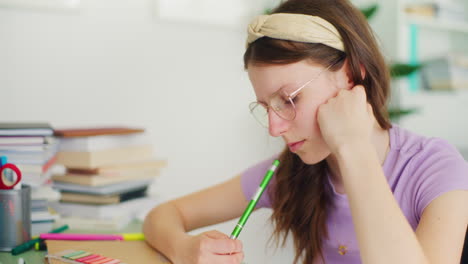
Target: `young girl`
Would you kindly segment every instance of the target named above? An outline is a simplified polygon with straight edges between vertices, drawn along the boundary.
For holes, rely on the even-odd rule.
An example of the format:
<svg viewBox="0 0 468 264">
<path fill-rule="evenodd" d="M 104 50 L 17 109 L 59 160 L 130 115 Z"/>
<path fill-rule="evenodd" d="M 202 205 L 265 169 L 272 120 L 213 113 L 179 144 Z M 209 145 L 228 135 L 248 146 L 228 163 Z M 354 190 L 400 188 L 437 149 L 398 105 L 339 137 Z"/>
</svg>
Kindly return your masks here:
<svg viewBox="0 0 468 264">
<path fill-rule="evenodd" d="M 258 100 L 250 105 L 251 112 L 259 122 L 268 128 L 270 135 L 283 138 L 287 146 L 282 153 L 256 165 L 223 184 L 168 202 L 153 209 L 145 220 L 144 231 L 149 243 L 168 257 L 176 264 L 199 263 L 240 263 L 243 258 L 242 244 L 215 230 L 194 236 L 188 235 L 186 231 L 240 217 L 274 158 L 278 158 L 281 163 L 271 183 L 257 207 L 271 207 L 277 242 L 292 234 L 296 255 L 294 263 L 371 263 L 452 264 L 459 263 L 468 221 L 468 166 L 456 149 L 443 140 L 423 137 L 391 124 L 388 119 L 386 104 L 389 94 L 389 73 L 369 26 L 362 14 L 346 0 L 291 0 L 283 3 L 270 15 L 259 16 L 249 26 L 244 63 Z"/>
</svg>

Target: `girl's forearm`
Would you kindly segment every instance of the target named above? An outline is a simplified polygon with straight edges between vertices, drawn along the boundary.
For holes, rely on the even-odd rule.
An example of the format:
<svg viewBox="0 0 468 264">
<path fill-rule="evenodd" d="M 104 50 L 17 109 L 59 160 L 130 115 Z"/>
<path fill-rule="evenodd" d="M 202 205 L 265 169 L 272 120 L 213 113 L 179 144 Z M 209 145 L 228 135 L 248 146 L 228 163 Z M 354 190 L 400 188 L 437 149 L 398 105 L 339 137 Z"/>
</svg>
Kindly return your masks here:
<svg viewBox="0 0 468 264">
<path fill-rule="evenodd" d="M 146 239 L 149 244 L 173 261 L 174 260 L 181 242 L 189 236 L 186 232 L 180 215 L 177 209 L 170 203 L 165 203 L 153 209 L 146 217 L 143 226 L 143 230 Z"/>
<path fill-rule="evenodd" d="M 375 148 L 369 143 L 365 142 L 360 144 L 343 146 L 336 155 L 345 190 L 348 196 L 350 207 L 360 249 L 361 258 L 363 263 L 402 263 L 427 264 L 427 260 L 414 232 L 402 212 L 390 189 L 382 169 Z"/>
</svg>

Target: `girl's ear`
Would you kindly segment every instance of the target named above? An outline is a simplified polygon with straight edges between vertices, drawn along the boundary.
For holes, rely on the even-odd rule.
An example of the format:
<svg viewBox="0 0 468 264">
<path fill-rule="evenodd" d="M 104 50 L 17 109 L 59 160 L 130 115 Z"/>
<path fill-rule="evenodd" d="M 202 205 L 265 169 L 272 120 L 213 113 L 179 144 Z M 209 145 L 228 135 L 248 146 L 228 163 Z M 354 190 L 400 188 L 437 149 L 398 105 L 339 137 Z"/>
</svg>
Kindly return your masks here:
<svg viewBox="0 0 468 264">
<path fill-rule="evenodd" d="M 360 71 L 362 80 L 364 80 L 366 75 L 366 71 L 362 63 L 360 65 Z"/>
<path fill-rule="evenodd" d="M 340 71 L 343 71 L 344 76 L 346 83 L 346 87 L 344 87 L 348 90 L 351 89 L 355 86 L 350 69 L 348 58 L 347 60 L 346 58 L 342 68 Z M 364 66 L 361 63 L 360 66 L 360 70 L 362 79 L 364 79 L 366 74 Z"/>
</svg>

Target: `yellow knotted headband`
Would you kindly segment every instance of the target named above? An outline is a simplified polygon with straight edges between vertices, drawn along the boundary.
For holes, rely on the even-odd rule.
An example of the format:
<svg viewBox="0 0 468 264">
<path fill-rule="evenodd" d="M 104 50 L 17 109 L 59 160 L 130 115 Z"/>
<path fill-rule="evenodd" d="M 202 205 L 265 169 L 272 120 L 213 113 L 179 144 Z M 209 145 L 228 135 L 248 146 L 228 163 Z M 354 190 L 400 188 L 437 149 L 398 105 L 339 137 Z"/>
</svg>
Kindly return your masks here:
<svg viewBox="0 0 468 264">
<path fill-rule="evenodd" d="M 262 37 L 266 36 L 271 38 L 278 39 L 310 43 L 320 43 L 344 52 L 345 51 L 343 42 L 339 33 L 333 25 L 327 21 L 317 16 L 313 16 L 300 14 L 278 13 L 268 15 L 261 15 L 255 18 L 248 26 L 248 32 L 247 45 Z"/>
</svg>

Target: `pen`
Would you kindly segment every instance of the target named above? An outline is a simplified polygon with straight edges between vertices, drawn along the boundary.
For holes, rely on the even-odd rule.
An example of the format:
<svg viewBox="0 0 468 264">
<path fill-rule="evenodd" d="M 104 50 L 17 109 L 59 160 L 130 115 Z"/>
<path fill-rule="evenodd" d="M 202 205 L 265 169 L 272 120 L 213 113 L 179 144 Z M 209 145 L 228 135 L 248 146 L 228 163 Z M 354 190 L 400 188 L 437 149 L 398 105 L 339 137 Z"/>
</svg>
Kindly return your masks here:
<svg viewBox="0 0 468 264">
<path fill-rule="evenodd" d="M 133 240 L 143 240 L 145 239 L 143 234 L 139 233 L 114 234 L 79 234 L 65 233 L 61 234 L 55 233 L 45 233 L 39 235 L 40 239 L 49 240 L 73 240 L 77 241 L 96 240 L 124 240 L 128 241 Z"/>
<path fill-rule="evenodd" d="M 24 243 L 19 245 L 12 249 L 11 253 L 13 254 L 11 255 L 17 255 L 30 249 L 34 246 L 35 243 L 40 241 L 40 238 L 34 238 L 36 239 L 32 239 Z M 69 228 L 69 226 L 68 225 L 64 225 L 60 227 L 52 230 L 48 233 L 59 233 Z"/>
<path fill-rule="evenodd" d="M 274 160 L 272 165 L 268 171 L 266 173 L 259 187 L 249 203 L 230 236 L 231 239 L 237 239 L 247 220 L 254 209 L 258 201 L 266 188 L 279 164 L 279 160 Z"/>
</svg>

